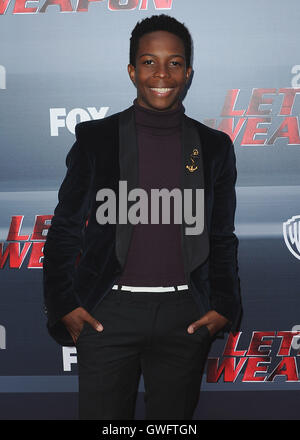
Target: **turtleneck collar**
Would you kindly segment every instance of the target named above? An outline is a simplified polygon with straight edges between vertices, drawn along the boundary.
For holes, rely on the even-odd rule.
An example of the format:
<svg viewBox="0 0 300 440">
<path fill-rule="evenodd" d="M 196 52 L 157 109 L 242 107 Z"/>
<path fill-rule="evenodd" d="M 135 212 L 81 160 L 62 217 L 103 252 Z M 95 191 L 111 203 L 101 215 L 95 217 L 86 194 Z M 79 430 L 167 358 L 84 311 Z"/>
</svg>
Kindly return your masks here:
<svg viewBox="0 0 300 440">
<path fill-rule="evenodd" d="M 154 135 L 169 135 L 173 133 L 181 130 L 182 120 L 185 110 L 184 106 L 181 102 L 176 109 L 172 110 L 163 111 L 159 111 L 148 109 L 138 104 L 136 98 L 133 102 L 135 114 L 135 120 L 137 128 Z"/>
</svg>

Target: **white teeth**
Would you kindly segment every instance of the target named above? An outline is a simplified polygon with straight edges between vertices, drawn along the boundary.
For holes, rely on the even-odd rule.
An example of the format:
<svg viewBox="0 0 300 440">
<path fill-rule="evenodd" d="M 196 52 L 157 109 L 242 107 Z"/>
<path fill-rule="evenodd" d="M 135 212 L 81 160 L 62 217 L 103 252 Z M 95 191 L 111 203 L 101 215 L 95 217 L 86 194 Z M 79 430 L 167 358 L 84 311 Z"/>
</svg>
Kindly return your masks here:
<svg viewBox="0 0 300 440">
<path fill-rule="evenodd" d="M 173 89 L 169 88 L 151 88 L 151 90 L 153 90 L 159 93 L 165 93 Z"/>
</svg>

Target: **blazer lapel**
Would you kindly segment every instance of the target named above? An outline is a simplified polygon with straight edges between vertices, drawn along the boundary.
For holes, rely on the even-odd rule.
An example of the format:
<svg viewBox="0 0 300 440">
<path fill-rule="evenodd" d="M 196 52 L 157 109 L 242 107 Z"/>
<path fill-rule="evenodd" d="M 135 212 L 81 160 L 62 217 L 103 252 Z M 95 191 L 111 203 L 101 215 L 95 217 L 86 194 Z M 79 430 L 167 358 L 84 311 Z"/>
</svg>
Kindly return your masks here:
<svg viewBox="0 0 300 440">
<path fill-rule="evenodd" d="M 134 109 L 132 106 L 120 113 L 119 120 L 119 156 L 120 176 L 120 180 L 127 182 L 127 190 L 126 199 L 129 192 L 131 190 L 138 187 L 138 150 L 136 136 Z M 117 221 L 116 228 L 116 255 L 122 268 L 124 267 L 133 231 L 133 225 L 129 222 L 121 224 Z M 117 197 L 117 217 L 118 219 L 119 205 L 119 197 Z M 127 202 L 128 209 L 133 202 Z"/>
<path fill-rule="evenodd" d="M 200 136 L 197 129 L 191 119 L 184 115 L 182 127 L 182 175 L 181 188 L 183 195 L 185 189 L 191 189 L 194 202 L 196 195 L 196 189 L 204 189 L 204 201 L 203 205 L 204 211 L 204 221 L 203 230 L 200 234 L 190 235 L 186 235 L 186 228 L 192 227 L 185 220 L 183 212 L 182 233 L 182 241 L 185 269 L 187 280 L 192 271 L 206 260 L 209 254 L 209 239 L 207 229 L 207 223 L 205 205 L 205 187 L 204 172 L 203 155 Z M 193 202 L 193 215 L 196 215 L 195 206 Z"/>
</svg>

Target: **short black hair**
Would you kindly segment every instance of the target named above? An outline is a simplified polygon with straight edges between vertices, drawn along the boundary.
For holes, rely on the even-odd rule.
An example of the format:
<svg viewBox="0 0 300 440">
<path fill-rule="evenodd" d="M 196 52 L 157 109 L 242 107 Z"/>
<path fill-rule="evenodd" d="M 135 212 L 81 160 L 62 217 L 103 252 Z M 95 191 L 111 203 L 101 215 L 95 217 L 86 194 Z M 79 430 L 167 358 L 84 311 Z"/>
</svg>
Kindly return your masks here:
<svg viewBox="0 0 300 440">
<path fill-rule="evenodd" d="M 146 18 L 136 24 L 135 28 L 132 31 L 130 41 L 130 49 L 129 60 L 130 64 L 136 67 L 136 56 L 138 49 L 139 43 L 139 39 L 144 35 L 151 32 L 158 31 L 166 31 L 174 34 L 181 39 L 184 45 L 185 50 L 186 68 L 190 67 L 191 63 L 192 45 L 192 39 L 190 33 L 184 24 L 179 22 L 174 18 L 165 14 L 158 15 L 154 15 L 149 18 Z"/>
</svg>

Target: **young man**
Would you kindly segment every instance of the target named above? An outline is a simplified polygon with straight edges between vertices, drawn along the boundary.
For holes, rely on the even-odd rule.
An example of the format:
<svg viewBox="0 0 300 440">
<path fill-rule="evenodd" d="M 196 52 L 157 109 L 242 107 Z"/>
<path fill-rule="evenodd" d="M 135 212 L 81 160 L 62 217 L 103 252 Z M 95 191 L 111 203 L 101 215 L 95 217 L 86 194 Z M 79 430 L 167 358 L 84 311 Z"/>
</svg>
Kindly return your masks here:
<svg viewBox="0 0 300 440">
<path fill-rule="evenodd" d="M 133 419 L 137 392 L 141 373 L 144 379 L 146 419 L 192 419 L 198 401 L 202 371 L 211 340 L 219 331 L 235 327 L 240 311 L 237 253 L 238 240 L 234 233 L 236 167 L 234 149 L 230 138 L 222 132 L 209 128 L 185 115 L 182 98 L 191 74 L 191 37 L 185 26 L 169 16 L 160 15 L 148 18 L 137 24 L 131 35 L 129 75 L 137 90 L 137 96 L 130 108 L 101 120 L 80 123 L 76 128 L 76 141 L 66 159 L 68 171 L 59 191 L 59 202 L 55 210 L 44 248 L 44 289 L 49 333 L 62 345 L 76 345 L 79 377 L 79 410 L 81 419 Z M 128 196 L 128 219 L 120 221 L 120 214 L 124 217 L 124 200 L 119 182 L 126 183 L 127 192 L 141 188 L 149 197 L 152 189 L 174 190 L 179 188 L 184 197 L 186 189 L 201 195 L 195 203 L 189 199 L 183 206 L 193 211 L 195 223 L 203 217 L 202 227 L 188 233 L 186 216 L 180 223 L 174 221 L 175 205 L 170 222 L 150 222 L 156 213 L 151 203 L 147 222 L 128 222 L 135 198 Z M 110 209 L 100 192 L 103 188 L 114 194 L 118 213 L 117 222 L 100 220 Z M 204 204 L 199 212 L 199 199 Z"/>
</svg>

